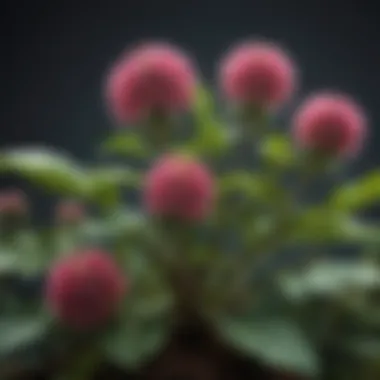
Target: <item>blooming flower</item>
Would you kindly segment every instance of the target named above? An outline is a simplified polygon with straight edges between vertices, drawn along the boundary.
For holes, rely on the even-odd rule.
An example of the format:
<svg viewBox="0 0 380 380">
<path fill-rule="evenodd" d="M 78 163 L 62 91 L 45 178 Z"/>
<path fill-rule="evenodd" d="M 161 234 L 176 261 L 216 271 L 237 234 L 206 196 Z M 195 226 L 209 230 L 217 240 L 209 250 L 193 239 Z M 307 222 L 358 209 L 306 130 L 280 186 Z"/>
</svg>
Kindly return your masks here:
<svg viewBox="0 0 380 380">
<path fill-rule="evenodd" d="M 305 100 L 294 116 L 293 127 L 294 138 L 302 148 L 314 150 L 333 155 L 347 156 L 351 156 L 357 153 L 362 146 L 367 128 L 365 115 L 359 106 L 351 99 L 344 95 L 336 93 L 319 93 Z"/>
<path fill-rule="evenodd" d="M 149 172 L 146 179 L 144 198 L 146 206 L 149 212 L 154 215 L 172 217 L 187 221 L 198 220 L 204 218 L 211 210 L 214 198 L 214 182 L 211 174 L 204 165 L 192 158 L 181 155 L 172 154 L 162 157 Z"/>
<path fill-rule="evenodd" d="M 285 102 L 292 96 L 295 88 L 296 76 L 296 71 L 294 63 L 288 55 L 279 47 L 271 43 L 259 42 L 253 42 L 242 44 L 232 49 L 222 61 L 220 69 L 220 86 L 227 99 L 240 104 L 251 105 L 268 108 L 281 106 Z"/>
<path fill-rule="evenodd" d="M 115 312 L 121 301 L 126 289 L 126 281 L 124 276 L 112 259 L 108 254 L 97 250 L 89 250 L 74 254 L 61 260 L 52 267 L 48 276 L 46 287 L 46 294 L 47 304 L 53 314 L 63 323 L 74 328 L 85 329 L 90 329 L 101 325 L 109 320 Z"/>
<path fill-rule="evenodd" d="M 196 78 L 195 71 L 189 58 L 178 49 L 167 44 L 151 43 L 137 48 L 129 52 L 120 59 L 112 69 L 107 84 L 107 97 L 111 111 L 119 122 L 134 122 L 139 121 L 154 112 L 175 113 L 186 110 L 190 107 L 194 94 Z"/>
</svg>

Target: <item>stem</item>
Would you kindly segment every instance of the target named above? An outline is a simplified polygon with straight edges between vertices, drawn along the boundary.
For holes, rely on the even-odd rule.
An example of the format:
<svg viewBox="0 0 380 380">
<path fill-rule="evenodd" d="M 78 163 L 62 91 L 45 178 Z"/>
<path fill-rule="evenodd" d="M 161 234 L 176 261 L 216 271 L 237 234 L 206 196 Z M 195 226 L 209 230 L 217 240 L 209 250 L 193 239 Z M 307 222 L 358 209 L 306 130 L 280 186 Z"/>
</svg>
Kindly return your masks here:
<svg viewBox="0 0 380 380">
<path fill-rule="evenodd" d="M 225 301 L 236 298 L 245 286 L 252 274 L 252 266 L 256 264 L 259 259 L 268 252 L 272 252 L 278 249 L 285 242 L 287 235 L 294 229 L 294 218 L 296 214 L 298 200 L 315 176 L 321 174 L 321 167 L 315 164 L 315 158 L 313 155 L 310 160 L 313 165 L 314 170 L 308 170 L 308 163 L 304 162 L 300 168 L 300 177 L 297 189 L 276 204 L 276 210 L 279 214 L 274 230 L 267 236 L 256 244 L 247 247 L 240 262 L 233 267 L 232 280 L 232 284 L 227 294 L 223 299 Z M 271 180 L 276 176 L 276 172 L 270 171 L 269 174 Z M 252 257 L 252 251 L 258 252 L 258 256 Z"/>
<path fill-rule="evenodd" d="M 76 353 L 70 358 L 71 362 L 63 370 L 57 377 L 55 380 L 92 380 L 94 374 L 98 367 L 99 361 L 101 357 L 100 352 L 98 345 L 86 345 L 80 353 Z"/>
<path fill-rule="evenodd" d="M 170 287 L 174 293 L 175 301 L 179 320 L 190 319 L 198 315 L 199 305 L 199 295 L 201 294 L 199 284 L 191 269 L 191 263 L 189 259 L 190 249 L 189 242 L 186 235 L 187 231 L 186 226 L 171 225 L 169 229 L 164 229 L 164 235 L 156 236 L 152 239 L 148 239 L 152 245 L 149 249 L 150 257 L 153 258 L 163 271 Z"/>
</svg>

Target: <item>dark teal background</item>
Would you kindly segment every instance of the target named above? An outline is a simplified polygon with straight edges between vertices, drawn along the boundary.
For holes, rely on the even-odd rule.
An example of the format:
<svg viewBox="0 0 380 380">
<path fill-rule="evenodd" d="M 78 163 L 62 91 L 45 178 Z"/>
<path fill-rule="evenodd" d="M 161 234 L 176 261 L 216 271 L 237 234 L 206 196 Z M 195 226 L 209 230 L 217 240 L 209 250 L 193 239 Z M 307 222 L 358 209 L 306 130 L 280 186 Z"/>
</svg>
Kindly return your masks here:
<svg viewBox="0 0 380 380">
<path fill-rule="evenodd" d="M 102 91 L 103 80 L 109 66 L 121 51 L 130 44 L 140 40 L 155 38 L 167 39 L 182 46 L 196 57 L 207 81 L 213 84 L 216 63 L 227 47 L 232 43 L 251 36 L 264 36 L 278 41 L 292 51 L 302 70 L 302 87 L 299 96 L 316 89 L 330 87 L 351 93 L 367 108 L 371 119 L 372 131 L 367 150 L 353 171 L 380 163 L 380 132 L 377 125 L 380 121 L 380 102 L 379 98 L 380 74 L 379 12 L 375 1 L 302 0 L 241 0 L 227 1 L 203 0 L 71 1 L 22 1 L 10 0 L 1 5 L 0 19 L 1 31 L 0 112 L 0 146 L 16 144 L 49 144 L 69 151 L 81 160 L 94 159 L 94 145 L 111 126 L 103 106 Z M 44 218 L 49 215 L 48 204 L 40 192 L 32 190 L 32 195 L 38 201 L 39 217 Z M 13 179 L 1 179 L 2 186 L 14 183 Z"/>
</svg>

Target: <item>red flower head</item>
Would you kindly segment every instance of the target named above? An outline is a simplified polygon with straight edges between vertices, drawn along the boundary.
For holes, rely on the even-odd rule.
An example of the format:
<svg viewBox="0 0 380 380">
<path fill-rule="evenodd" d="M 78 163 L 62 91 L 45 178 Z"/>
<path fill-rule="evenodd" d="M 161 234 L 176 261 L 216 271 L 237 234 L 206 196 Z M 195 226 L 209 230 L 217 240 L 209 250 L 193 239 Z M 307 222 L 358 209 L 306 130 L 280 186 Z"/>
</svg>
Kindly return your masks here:
<svg viewBox="0 0 380 380">
<path fill-rule="evenodd" d="M 48 277 L 46 287 L 46 297 L 48 306 L 54 315 L 63 323 L 69 326 L 83 330 L 97 327 L 107 322 L 115 312 L 123 297 L 126 287 L 125 277 L 121 272 L 110 256 L 100 251 L 90 250 L 75 254 L 65 258 L 54 266 L 51 270 Z"/>
<path fill-rule="evenodd" d="M 147 175 L 145 187 L 145 203 L 148 210 L 151 214 L 166 217 L 171 217 L 185 221 L 190 221 L 199 220 L 205 217 L 212 208 L 214 197 L 214 184 L 212 176 L 206 167 L 194 159 L 183 155 L 177 155 L 173 154 L 165 156 L 159 160 Z"/>
<path fill-rule="evenodd" d="M 189 58 L 179 50 L 167 44 L 154 43 L 144 45 L 126 54 L 113 68 L 108 79 L 107 88 L 107 97 L 113 115 L 121 122 L 132 122 L 139 121 L 154 111 L 158 111 L 166 113 L 174 113 L 187 110 L 190 106 L 194 94 L 196 79 L 194 68 Z"/>
<path fill-rule="evenodd" d="M 58 223 L 65 224 L 74 224 L 79 222 L 83 220 L 85 216 L 85 210 L 83 204 L 75 201 L 70 200 L 66 200 L 59 203 L 56 208 L 56 219 Z"/>
<path fill-rule="evenodd" d="M 285 102 L 292 96 L 295 88 L 296 76 L 295 66 L 290 57 L 279 47 L 271 43 L 259 42 L 253 42 L 240 45 L 230 51 L 222 62 L 220 73 L 220 82 L 221 88 L 227 99 L 239 104 L 259 106 L 265 108 L 269 108 L 281 106 Z"/>
<path fill-rule="evenodd" d="M 335 93 L 320 93 L 309 98 L 300 107 L 294 116 L 293 129 L 295 139 L 302 148 L 314 150 L 333 155 L 351 156 L 357 153 L 362 147 L 367 130 L 366 118 L 360 107 L 351 99 L 343 95 Z"/>
<path fill-rule="evenodd" d="M 0 216 L 23 216 L 27 213 L 28 209 L 28 203 L 25 194 L 21 191 L 16 189 L 12 190 L 4 191 L 0 193 Z"/>
</svg>

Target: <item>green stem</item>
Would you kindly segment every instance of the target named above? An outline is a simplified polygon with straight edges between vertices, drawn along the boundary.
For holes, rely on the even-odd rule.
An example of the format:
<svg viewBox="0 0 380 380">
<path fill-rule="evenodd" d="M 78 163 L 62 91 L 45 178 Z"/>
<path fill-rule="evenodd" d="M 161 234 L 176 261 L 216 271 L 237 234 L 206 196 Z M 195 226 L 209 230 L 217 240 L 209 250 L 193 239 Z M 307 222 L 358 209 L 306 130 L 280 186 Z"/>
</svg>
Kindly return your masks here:
<svg viewBox="0 0 380 380">
<path fill-rule="evenodd" d="M 186 319 L 187 316 L 196 314 L 198 309 L 200 292 L 198 279 L 193 275 L 190 257 L 191 251 L 190 244 L 191 238 L 188 234 L 188 227 L 177 224 L 170 224 L 168 225 L 164 223 L 159 226 L 158 230 L 154 228 L 152 239 L 148 242 L 152 245 L 148 248 L 150 258 L 155 260 L 158 266 L 160 266 L 168 282 L 169 287 L 172 289 L 175 299 L 177 311 L 179 315 L 179 319 Z"/>
<path fill-rule="evenodd" d="M 82 352 L 78 355 L 73 355 L 70 362 L 61 372 L 55 380 L 92 380 L 95 373 L 98 367 L 99 362 L 101 358 L 99 347 L 96 345 L 91 346 L 86 346 Z"/>
<path fill-rule="evenodd" d="M 310 156 L 310 160 L 312 165 L 312 170 L 307 170 L 308 167 L 307 162 L 302 164 L 300 168 L 300 175 L 299 184 L 296 192 L 289 194 L 276 203 L 275 211 L 277 214 L 277 219 L 275 227 L 269 235 L 247 246 L 241 259 L 237 264 L 232 267 L 232 283 L 227 294 L 223 299 L 225 301 L 238 297 L 240 292 L 244 289 L 252 274 L 252 267 L 267 253 L 272 252 L 280 248 L 286 239 L 287 235 L 294 229 L 294 220 L 296 216 L 295 210 L 297 209 L 298 198 L 307 187 L 312 179 L 321 174 L 321 166 L 316 164 L 316 160 L 314 156 Z M 270 181 L 274 179 L 277 173 L 268 168 Z M 257 254 L 252 256 L 252 251 Z"/>
</svg>

